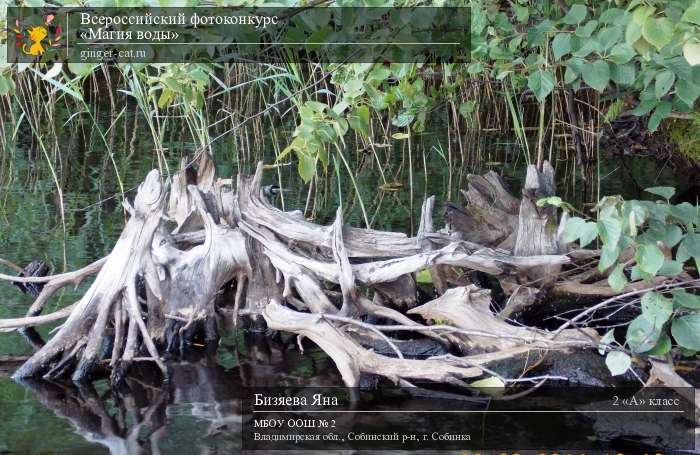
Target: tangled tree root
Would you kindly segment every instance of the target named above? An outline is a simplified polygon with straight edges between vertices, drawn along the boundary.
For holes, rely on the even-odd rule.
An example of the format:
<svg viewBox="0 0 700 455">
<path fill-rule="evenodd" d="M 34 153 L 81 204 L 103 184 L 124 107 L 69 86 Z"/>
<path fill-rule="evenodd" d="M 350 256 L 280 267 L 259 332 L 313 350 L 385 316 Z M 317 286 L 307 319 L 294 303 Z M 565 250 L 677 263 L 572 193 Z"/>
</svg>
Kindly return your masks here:
<svg viewBox="0 0 700 455">
<path fill-rule="evenodd" d="M 597 254 L 565 253 L 569 247 L 558 242 L 556 211 L 536 208 L 535 199 L 554 193 L 552 169 L 546 162 L 542 172 L 530 166 L 523 199 L 513 198 L 497 175 L 470 176 L 466 208 L 448 208 L 446 229 L 435 230 L 432 218 L 434 197 L 424 202 L 417 236 L 344 226 L 340 208 L 332 225 L 320 226 L 305 220 L 299 213 L 279 211 L 266 200 L 261 190 L 263 166 L 259 165 L 254 176 L 239 176 L 234 187 L 230 181 L 215 179 L 212 159 L 205 153 L 199 162 L 196 178 L 184 167 L 165 184 L 157 169 L 150 172 L 139 188 L 133 206 L 125 205 L 131 216 L 110 255 L 78 271 L 53 276 L 18 278 L 0 274 L 0 279 L 45 284 L 26 317 L 0 321 L 0 331 L 29 327 L 68 317 L 56 334 L 15 372 L 15 377 L 69 377 L 81 382 L 107 366 L 115 383 L 121 380 L 135 361 L 153 361 L 167 378 L 166 356 L 176 355 L 196 338 L 216 345 L 221 326 L 236 325 L 242 317 L 266 324 L 269 329 L 294 333 L 312 340 L 334 360 L 346 385 L 357 386 L 363 373 L 375 374 L 406 385 L 416 381 L 442 382 L 464 387 L 470 380 L 491 372 L 487 364 L 535 351 L 563 351 L 597 346 L 597 333 L 574 327 L 554 333 L 512 325 L 491 309 L 491 293 L 455 275 L 455 271 L 476 271 L 496 278 L 512 304 L 522 295 L 534 296 L 551 288 L 561 268 L 579 258 Z M 391 337 L 407 332 L 439 342 L 449 351 L 463 354 L 421 359 L 407 358 Z M 51 314 L 39 314 L 52 294 L 63 286 L 79 282 L 91 275 L 97 275 L 79 302 Z M 439 297 L 417 307 L 415 273 L 429 268 Z M 376 340 L 389 346 L 393 355 L 380 354 L 367 347 Z M 429 326 L 417 321 L 416 316 L 438 323 Z"/>
</svg>

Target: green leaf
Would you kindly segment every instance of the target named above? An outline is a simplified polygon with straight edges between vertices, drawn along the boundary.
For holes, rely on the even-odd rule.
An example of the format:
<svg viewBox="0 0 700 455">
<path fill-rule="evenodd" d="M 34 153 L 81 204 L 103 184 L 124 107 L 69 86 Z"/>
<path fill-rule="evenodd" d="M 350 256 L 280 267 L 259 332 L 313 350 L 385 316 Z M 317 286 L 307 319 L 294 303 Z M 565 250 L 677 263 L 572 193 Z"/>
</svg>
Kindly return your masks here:
<svg viewBox="0 0 700 455">
<path fill-rule="evenodd" d="M 642 36 L 658 50 L 670 43 L 673 37 L 674 29 L 673 23 L 667 18 L 648 17 L 645 21 L 642 30 Z"/>
<path fill-rule="evenodd" d="M 682 17 L 683 22 L 684 21 L 693 23 L 700 26 L 700 0 L 696 0 L 685 12 Z"/>
<path fill-rule="evenodd" d="M 572 66 L 568 65 L 567 64 L 566 69 L 564 75 L 564 82 L 567 84 L 571 84 L 578 79 L 579 74 Z"/>
<path fill-rule="evenodd" d="M 554 75 L 549 71 L 539 70 L 529 75 L 528 80 L 528 87 L 532 90 L 539 102 L 543 102 L 554 88 L 555 84 Z"/>
<path fill-rule="evenodd" d="M 677 219 L 681 222 L 686 225 L 690 225 L 692 223 L 697 225 L 698 223 L 699 207 L 691 204 L 687 202 L 683 202 L 683 203 L 675 205 L 670 206 L 670 215 Z"/>
<path fill-rule="evenodd" d="M 416 274 L 416 282 L 422 284 L 432 284 L 433 282 L 432 276 L 429 269 L 425 268 L 427 269 L 422 269 L 421 271 Z"/>
<path fill-rule="evenodd" d="M 661 186 L 651 187 L 644 190 L 649 193 L 660 196 L 667 200 L 668 200 L 675 195 L 675 188 L 671 187 Z"/>
<path fill-rule="evenodd" d="M 700 296 L 689 293 L 685 291 L 672 291 L 673 301 L 674 305 L 680 307 L 692 309 L 700 309 Z"/>
<path fill-rule="evenodd" d="M 598 228 L 602 242 L 612 248 L 617 246 L 622 233 L 622 221 L 619 216 L 617 216 L 616 212 L 608 211 L 602 211 L 600 218 L 598 221 Z"/>
<path fill-rule="evenodd" d="M 631 366 L 631 359 L 629 355 L 621 351 L 610 351 L 606 357 L 605 363 L 612 375 L 615 376 L 624 374 Z"/>
<path fill-rule="evenodd" d="M 582 249 L 589 244 L 594 240 L 595 240 L 598 235 L 598 227 L 596 222 L 586 222 L 581 231 L 579 245 Z"/>
<path fill-rule="evenodd" d="M 676 260 L 684 263 L 686 261 L 691 257 L 700 258 L 700 234 L 689 232 L 681 242 L 678 248 L 676 255 Z"/>
<path fill-rule="evenodd" d="M 582 75 L 584 82 L 599 92 L 603 92 L 610 80 L 610 69 L 608 63 L 602 60 L 598 60 L 590 64 L 584 65 L 582 69 Z"/>
<path fill-rule="evenodd" d="M 654 93 L 657 99 L 661 99 L 671 88 L 675 81 L 675 74 L 669 70 L 665 70 L 656 75 L 655 82 Z"/>
<path fill-rule="evenodd" d="M 580 4 L 576 4 L 571 6 L 569 10 L 562 20 L 566 24 L 571 25 L 575 25 L 580 23 L 586 18 L 587 14 L 587 6 Z"/>
<path fill-rule="evenodd" d="M 558 33 L 554 38 L 552 42 L 552 48 L 554 57 L 557 61 L 561 59 L 561 57 L 571 52 L 571 34 L 567 33 Z"/>
<path fill-rule="evenodd" d="M 562 241 L 566 243 L 570 243 L 575 241 L 579 239 L 586 223 L 586 221 L 579 217 L 571 217 L 566 222 L 564 231 L 562 237 Z"/>
<path fill-rule="evenodd" d="M 631 350 L 636 353 L 642 353 L 650 350 L 655 347 L 660 336 L 660 331 L 654 324 L 643 316 L 639 316 L 633 320 L 628 327 L 626 338 L 628 344 Z"/>
<path fill-rule="evenodd" d="M 654 276 L 647 273 L 642 270 L 641 269 L 638 265 L 636 265 L 632 267 L 630 275 L 631 275 L 631 281 L 639 281 L 637 280 L 651 281 L 654 277 Z"/>
<path fill-rule="evenodd" d="M 693 314 L 684 316 L 674 319 L 671 328 L 671 332 L 678 345 L 687 349 L 700 350 L 700 314 Z"/>
<path fill-rule="evenodd" d="M 620 253 L 620 248 L 615 244 L 611 244 L 605 243 L 602 248 L 598 266 L 599 271 L 605 271 L 610 267 L 615 264 Z"/>
<path fill-rule="evenodd" d="M 631 85 L 634 83 L 636 76 L 636 69 L 634 63 L 623 64 L 625 65 L 611 64 L 611 80 L 617 84 L 624 85 Z"/>
<path fill-rule="evenodd" d="M 683 270 L 683 264 L 677 261 L 671 260 L 666 260 L 661 267 L 657 273 L 657 275 L 668 277 L 674 277 L 680 274 Z"/>
<path fill-rule="evenodd" d="M 650 132 L 655 132 L 658 128 L 662 120 L 668 116 L 671 111 L 672 107 L 672 103 L 668 101 L 662 101 L 658 105 L 654 111 L 654 113 L 650 116 L 649 121 L 647 126 Z"/>
<path fill-rule="evenodd" d="M 671 350 L 672 346 L 671 339 L 667 333 L 662 333 L 655 347 L 651 350 L 647 352 L 647 355 L 660 356 L 664 356 Z"/>
<path fill-rule="evenodd" d="M 316 162 L 313 157 L 302 152 L 303 153 L 297 153 L 298 161 L 298 171 L 305 183 L 308 183 L 314 176 L 316 172 Z"/>
<path fill-rule="evenodd" d="M 667 226 L 665 230 L 663 235 L 662 240 L 667 247 L 671 248 L 678 244 L 683 237 L 683 233 L 681 229 L 677 225 L 673 224 Z"/>
<path fill-rule="evenodd" d="M 659 270 L 663 265 L 665 258 L 662 251 L 656 244 L 650 243 L 646 243 L 638 246 L 636 251 L 635 258 L 641 270 L 651 275 L 656 275 Z"/>
<path fill-rule="evenodd" d="M 665 297 L 661 293 L 653 292 L 648 292 L 642 297 L 641 301 L 642 315 L 647 319 L 654 324 L 654 326 L 660 329 L 670 317 L 673 311 L 673 301 Z"/>
<path fill-rule="evenodd" d="M 601 51 L 607 51 L 619 42 L 622 37 L 623 32 L 621 28 L 617 26 L 607 27 L 603 29 L 598 33 L 597 38 L 601 45 Z"/>
<path fill-rule="evenodd" d="M 613 47 L 608 57 L 608 59 L 614 63 L 619 64 L 626 64 L 633 58 L 635 54 L 635 50 L 629 44 L 625 43 L 619 43 Z"/>
<path fill-rule="evenodd" d="M 621 292 L 625 286 L 629 282 L 624 272 L 624 264 L 618 264 L 613 270 L 608 278 L 608 282 L 611 288 L 617 293 Z"/>
<path fill-rule="evenodd" d="M 675 93 L 678 98 L 679 99 L 689 106 L 693 106 L 695 101 L 700 95 L 700 86 L 688 81 L 680 80 L 676 84 L 675 89 Z"/>
<path fill-rule="evenodd" d="M 370 132 L 370 115 L 368 106 L 364 105 L 354 109 L 352 114 L 348 115 L 347 120 L 351 128 L 360 134 L 364 137 L 368 137 Z"/>
<path fill-rule="evenodd" d="M 588 22 L 583 26 L 579 26 L 575 31 L 575 34 L 580 37 L 585 38 L 590 38 L 593 33 L 598 25 L 598 20 L 592 20 Z"/>
</svg>

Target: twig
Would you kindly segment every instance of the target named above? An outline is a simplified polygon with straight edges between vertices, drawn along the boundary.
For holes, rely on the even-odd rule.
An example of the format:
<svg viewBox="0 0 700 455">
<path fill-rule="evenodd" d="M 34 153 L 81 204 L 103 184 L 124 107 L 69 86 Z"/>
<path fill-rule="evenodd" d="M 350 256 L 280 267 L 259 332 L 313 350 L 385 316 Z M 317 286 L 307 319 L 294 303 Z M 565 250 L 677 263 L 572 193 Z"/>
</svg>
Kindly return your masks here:
<svg viewBox="0 0 700 455">
<path fill-rule="evenodd" d="M 643 294 L 650 291 L 660 290 L 664 289 L 665 290 L 693 283 L 700 282 L 700 278 L 694 280 L 674 283 L 668 281 L 655 286 L 639 290 L 636 290 L 607 299 L 595 305 L 580 313 L 560 326 L 551 336 L 552 340 L 558 336 L 562 331 L 581 319 L 585 316 L 594 312 L 601 308 L 605 307 L 609 304 L 625 298 Z"/>
<path fill-rule="evenodd" d="M 385 335 L 373 325 L 366 323 L 347 317 L 325 314 L 320 316 L 324 319 L 332 320 L 349 324 L 355 325 L 366 329 L 371 331 L 375 333 L 383 339 L 394 351 L 400 359 L 404 359 L 403 355 L 396 345 Z"/>
</svg>

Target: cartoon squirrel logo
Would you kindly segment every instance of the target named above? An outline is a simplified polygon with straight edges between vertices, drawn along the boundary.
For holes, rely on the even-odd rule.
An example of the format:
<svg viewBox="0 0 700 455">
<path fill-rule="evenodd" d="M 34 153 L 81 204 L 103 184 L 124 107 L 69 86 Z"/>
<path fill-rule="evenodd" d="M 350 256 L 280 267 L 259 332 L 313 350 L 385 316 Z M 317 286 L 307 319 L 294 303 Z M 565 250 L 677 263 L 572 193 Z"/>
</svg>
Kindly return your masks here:
<svg viewBox="0 0 700 455">
<path fill-rule="evenodd" d="M 53 51 L 60 43 L 62 30 L 59 24 L 54 29 L 53 38 L 48 39 L 50 35 L 50 25 L 55 16 L 52 13 L 44 17 L 44 24 L 30 27 L 22 30 L 19 20 L 17 20 L 15 29 L 16 45 L 23 54 L 38 57 L 49 51 Z"/>
</svg>

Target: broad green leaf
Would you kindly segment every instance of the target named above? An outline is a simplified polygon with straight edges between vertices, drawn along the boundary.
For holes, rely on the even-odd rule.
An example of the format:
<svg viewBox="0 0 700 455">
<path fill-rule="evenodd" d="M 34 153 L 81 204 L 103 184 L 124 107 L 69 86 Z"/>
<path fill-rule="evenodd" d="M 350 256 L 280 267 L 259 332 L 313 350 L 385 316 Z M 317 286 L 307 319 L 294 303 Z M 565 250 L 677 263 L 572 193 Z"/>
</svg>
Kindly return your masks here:
<svg viewBox="0 0 700 455">
<path fill-rule="evenodd" d="M 617 8 L 610 8 L 601 13 L 600 18 L 599 18 L 601 22 L 607 24 L 616 23 L 621 18 L 622 18 L 628 15 L 624 10 Z"/>
<path fill-rule="evenodd" d="M 699 207 L 694 205 L 687 202 L 683 202 L 683 203 L 675 205 L 670 206 L 670 215 L 675 218 L 682 222 L 683 224 L 688 225 L 692 223 L 698 225 Z"/>
<path fill-rule="evenodd" d="M 627 26 L 625 39 L 627 43 L 631 45 L 638 41 L 642 34 L 642 28 L 647 18 L 653 14 L 656 8 L 645 5 L 639 5 L 633 12 L 632 19 Z"/>
<path fill-rule="evenodd" d="M 653 292 L 648 292 L 642 297 L 641 301 L 642 315 L 647 319 L 654 324 L 654 326 L 660 329 L 663 325 L 670 317 L 673 311 L 673 301 L 665 297 L 661 293 Z"/>
<path fill-rule="evenodd" d="M 619 43 L 614 46 L 611 51 L 608 57 L 611 62 L 618 64 L 626 64 L 634 57 L 635 53 L 634 49 L 629 44 L 625 43 Z"/>
<path fill-rule="evenodd" d="M 659 103 L 654 112 L 650 117 L 647 127 L 651 132 L 655 132 L 658 128 L 662 120 L 668 116 L 672 109 L 672 103 L 668 101 L 663 101 Z"/>
<path fill-rule="evenodd" d="M 631 359 L 629 355 L 621 351 L 610 351 L 606 357 L 605 363 L 612 375 L 615 376 L 624 374 L 631 366 Z"/>
<path fill-rule="evenodd" d="M 562 56 L 563 56 L 571 52 L 571 35 L 568 33 L 558 33 L 554 38 L 552 42 L 552 47 L 553 53 L 555 60 L 560 60 Z"/>
<path fill-rule="evenodd" d="M 648 355 L 659 356 L 663 356 L 667 354 L 671 349 L 672 345 L 670 337 L 667 333 L 662 333 L 655 347 L 651 350 L 646 353 Z"/>
<path fill-rule="evenodd" d="M 650 243 L 646 243 L 638 246 L 635 255 L 637 263 L 641 270 L 651 275 L 656 275 L 659 270 L 663 265 L 665 258 L 661 249 L 656 244 Z"/>
<path fill-rule="evenodd" d="M 539 102 L 543 102 L 554 88 L 555 84 L 554 75 L 549 71 L 539 70 L 529 75 L 528 80 L 528 87 L 532 90 Z"/>
<path fill-rule="evenodd" d="M 568 65 L 567 64 L 566 69 L 564 75 L 564 82 L 567 84 L 571 84 L 578 79 L 579 74 L 572 66 Z"/>
<path fill-rule="evenodd" d="M 661 267 L 657 273 L 657 275 L 668 277 L 674 277 L 680 274 L 683 270 L 683 264 L 677 261 L 671 260 L 666 260 Z"/>
<path fill-rule="evenodd" d="M 660 336 L 660 331 L 654 324 L 643 316 L 640 315 L 632 321 L 628 327 L 626 338 L 628 344 L 631 350 L 636 353 L 642 353 L 650 350 L 656 346 Z"/>
<path fill-rule="evenodd" d="M 598 221 L 598 228 L 602 241 L 610 247 L 616 247 L 620 239 L 622 232 L 622 221 L 616 213 L 603 211 Z"/>
<path fill-rule="evenodd" d="M 615 264 L 620 253 L 620 248 L 615 244 L 611 244 L 605 243 L 602 248 L 598 266 L 599 271 L 605 271 L 610 267 Z"/>
<path fill-rule="evenodd" d="M 370 115 L 368 106 L 364 105 L 354 109 L 350 115 L 348 115 L 347 120 L 351 128 L 355 131 L 359 133 L 364 137 L 368 137 L 370 132 Z"/>
<path fill-rule="evenodd" d="M 611 27 L 606 27 L 600 31 L 597 35 L 597 39 L 601 45 L 601 51 L 607 51 L 619 42 L 622 37 L 623 32 L 621 28 L 617 26 Z"/>
<path fill-rule="evenodd" d="M 680 317 L 673 320 L 671 327 L 671 332 L 678 345 L 687 349 L 700 350 L 700 314 L 693 314 Z"/>
<path fill-rule="evenodd" d="M 624 264 L 618 264 L 611 273 L 608 278 L 608 282 L 611 288 L 617 293 L 621 292 L 624 288 L 628 281 L 626 276 L 624 272 Z"/>
<path fill-rule="evenodd" d="M 680 307 L 692 309 L 700 309 L 700 296 L 683 291 L 672 291 L 673 301 L 674 305 Z"/>
<path fill-rule="evenodd" d="M 689 81 L 680 80 L 676 82 L 675 91 L 676 96 L 682 101 L 689 106 L 693 106 L 695 101 L 700 95 L 700 85 L 697 85 Z"/>
<path fill-rule="evenodd" d="M 685 12 L 682 17 L 683 22 L 684 21 L 693 23 L 700 26 L 700 0 L 696 0 L 691 5 Z"/>
<path fill-rule="evenodd" d="M 583 26 L 576 27 L 575 34 L 578 36 L 584 38 L 590 38 L 593 33 L 598 25 L 598 20 L 592 20 L 588 22 Z"/>
<path fill-rule="evenodd" d="M 676 260 L 685 263 L 690 257 L 700 258 L 700 234 L 690 232 L 686 234 L 685 238 L 681 241 L 676 254 Z"/>
<path fill-rule="evenodd" d="M 586 247 L 589 244 L 594 240 L 595 240 L 598 235 L 598 227 L 596 222 L 586 222 L 581 231 L 579 246 L 582 248 Z"/>
<path fill-rule="evenodd" d="M 584 65 L 582 71 L 582 75 L 584 82 L 599 92 L 603 92 L 607 86 L 610 80 L 610 69 L 608 63 L 602 60 L 598 60 L 590 64 Z"/>
<path fill-rule="evenodd" d="M 587 15 L 587 6 L 580 4 L 576 4 L 571 6 L 569 10 L 562 20 L 565 24 L 574 25 L 581 23 L 585 19 Z"/>
<path fill-rule="evenodd" d="M 422 284 L 432 284 L 433 282 L 432 276 L 429 269 L 425 268 L 427 269 L 423 269 L 416 274 L 416 282 Z"/>
<path fill-rule="evenodd" d="M 642 36 L 658 50 L 670 43 L 673 37 L 674 27 L 670 19 L 663 17 L 648 17 L 645 21 L 642 30 Z"/>
<path fill-rule="evenodd" d="M 640 116 L 645 115 L 652 111 L 659 103 L 657 99 L 648 99 L 646 100 L 640 100 L 640 102 L 635 108 L 630 111 L 633 115 Z"/>
<path fill-rule="evenodd" d="M 574 57 L 584 58 L 590 55 L 591 53 L 596 52 L 600 49 L 600 44 L 593 38 L 588 39 L 584 40 L 581 44 L 573 53 Z"/>
<path fill-rule="evenodd" d="M 580 238 L 580 236 L 586 222 L 585 220 L 579 217 L 570 217 L 566 222 L 564 231 L 562 237 L 562 241 L 566 243 L 570 243 L 575 241 Z"/>
<path fill-rule="evenodd" d="M 638 265 L 634 265 L 636 266 L 633 266 L 630 273 L 631 279 L 631 281 L 639 281 L 637 280 L 651 281 L 654 277 L 654 275 L 648 274 L 649 273 L 643 271 Z"/>
<path fill-rule="evenodd" d="M 655 187 L 651 187 L 644 190 L 649 193 L 660 196 L 667 200 L 674 196 L 676 189 L 672 187 L 660 186 Z"/>
<path fill-rule="evenodd" d="M 675 74 L 669 70 L 665 70 L 656 75 L 655 82 L 654 92 L 657 99 L 661 99 L 671 88 L 675 81 Z"/>
<path fill-rule="evenodd" d="M 611 78 L 613 82 L 617 84 L 624 85 L 631 85 L 634 83 L 636 76 L 636 69 L 634 63 L 630 63 L 622 65 L 614 64 L 610 65 Z"/>
<path fill-rule="evenodd" d="M 298 161 L 298 171 L 305 183 L 308 183 L 314 176 L 316 172 L 316 163 L 313 157 L 302 152 L 303 153 L 297 153 Z"/>
<path fill-rule="evenodd" d="M 671 248 L 678 244 L 683 237 L 683 233 L 681 229 L 677 225 L 673 224 L 667 226 L 665 230 L 663 235 L 662 240 L 667 247 Z"/>
</svg>

